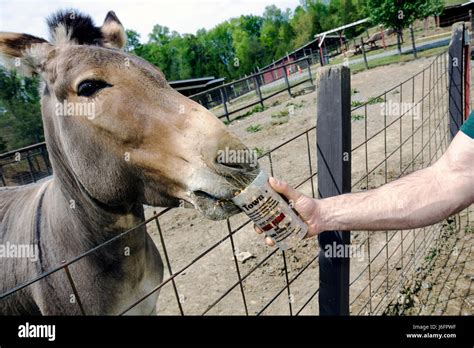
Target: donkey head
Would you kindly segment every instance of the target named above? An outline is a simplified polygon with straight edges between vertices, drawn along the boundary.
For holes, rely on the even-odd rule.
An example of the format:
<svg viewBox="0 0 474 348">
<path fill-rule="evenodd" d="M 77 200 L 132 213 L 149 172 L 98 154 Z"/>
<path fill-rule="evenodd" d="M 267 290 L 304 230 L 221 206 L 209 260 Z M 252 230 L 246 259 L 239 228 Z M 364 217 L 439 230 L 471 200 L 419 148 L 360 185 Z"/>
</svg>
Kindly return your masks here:
<svg viewBox="0 0 474 348">
<path fill-rule="evenodd" d="M 222 151 L 249 151 L 209 110 L 172 89 L 159 69 L 141 58 L 123 51 L 126 39 L 123 27 L 113 12 L 108 13 L 102 26 L 97 28 L 89 17 L 74 11 L 63 11 L 49 18 L 48 22 L 51 33 L 51 42 L 30 35 L 13 33 L 0 33 L 0 50 L 5 62 L 24 74 L 38 74 L 44 82 L 41 89 L 43 119 L 46 139 L 56 178 L 65 186 L 75 186 L 102 205 L 117 206 L 138 203 L 160 206 L 175 206 L 183 202 L 194 206 L 210 219 L 221 219 L 237 212 L 237 208 L 224 199 L 230 198 L 236 190 L 252 180 L 258 170 L 257 166 L 246 160 L 233 163 L 220 160 Z"/>
</svg>

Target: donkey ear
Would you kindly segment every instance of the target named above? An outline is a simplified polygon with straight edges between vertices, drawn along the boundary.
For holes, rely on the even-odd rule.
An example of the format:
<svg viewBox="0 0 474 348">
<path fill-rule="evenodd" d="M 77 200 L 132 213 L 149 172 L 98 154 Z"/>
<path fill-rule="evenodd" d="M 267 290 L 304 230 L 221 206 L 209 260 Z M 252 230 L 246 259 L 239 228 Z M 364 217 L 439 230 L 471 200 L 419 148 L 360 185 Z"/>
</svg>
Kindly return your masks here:
<svg viewBox="0 0 474 348">
<path fill-rule="evenodd" d="M 124 28 L 119 20 L 113 11 L 109 11 L 107 15 L 101 28 L 100 27 L 103 37 L 103 46 L 113 48 L 123 49 L 126 43 L 126 34 Z"/>
<path fill-rule="evenodd" d="M 39 73 L 52 47 L 46 40 L 31 35 L 18 33 L 4 32 L 0 32 L 0 63 L 9 69 L 16 69 L 21 75 L 30 76 L 35 73 Z"/>
</svg>

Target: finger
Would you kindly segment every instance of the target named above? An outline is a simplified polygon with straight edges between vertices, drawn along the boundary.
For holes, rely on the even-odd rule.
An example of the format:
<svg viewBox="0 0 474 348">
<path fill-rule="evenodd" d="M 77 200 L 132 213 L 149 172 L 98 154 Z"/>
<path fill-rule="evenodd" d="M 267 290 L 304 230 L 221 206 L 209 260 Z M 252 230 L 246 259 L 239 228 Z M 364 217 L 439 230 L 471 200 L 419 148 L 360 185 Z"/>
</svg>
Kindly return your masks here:
<svg viewBox="0 0 474 348">
<path fill-rule="evenodd" d="M 288 185 L 285 181 L 279 180 L 272 177 L 269 178 L 269 183 L 273 189 L 277 192 L 282 194 L 292 201 L 295 202 L 303 195 L 297 191 L 293 188 Z"/>
<path fill-rule="evenodd" d="M 260 234 L 264 232 L 256 225 L 254 225 L 254 229 L 256 233 Z"/>
<path fill-rule="evenodd" d="M 275 244 L 274 240 L 272 238 L 268 237 L 265 238 L 265 243 L 269 246 L 274 246 Z"/>
</svg>

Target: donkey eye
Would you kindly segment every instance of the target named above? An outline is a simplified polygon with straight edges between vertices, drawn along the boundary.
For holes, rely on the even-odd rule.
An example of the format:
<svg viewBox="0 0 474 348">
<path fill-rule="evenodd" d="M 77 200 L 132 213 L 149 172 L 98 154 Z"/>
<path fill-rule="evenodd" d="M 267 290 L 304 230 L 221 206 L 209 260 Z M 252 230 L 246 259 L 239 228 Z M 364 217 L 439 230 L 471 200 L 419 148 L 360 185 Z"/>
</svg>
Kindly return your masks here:
<svg viewBox="0 0 474 348">
<path fill-rule="evenodd" d="M 93 95 L 104 88 L 110 87 L 113 86 L 104 81 L 98 80 L 85 80 L 80 83 L 79 84 L 77 88 L 77 94 L 78 96 L 89 97 Z"/>
</svg>

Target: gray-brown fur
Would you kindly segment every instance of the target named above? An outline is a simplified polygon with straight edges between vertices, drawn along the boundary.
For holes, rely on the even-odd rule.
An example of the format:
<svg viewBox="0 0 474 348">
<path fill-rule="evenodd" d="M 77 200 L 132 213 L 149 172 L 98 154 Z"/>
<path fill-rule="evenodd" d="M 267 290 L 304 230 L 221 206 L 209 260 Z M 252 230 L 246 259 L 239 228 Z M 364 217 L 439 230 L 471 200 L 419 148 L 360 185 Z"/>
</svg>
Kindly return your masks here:
<svg viewBox="0 0 474 348">
<path fill-rule="evenodd" d="M 103 34 L 103 41 L 79 39 L 83 35 L 69 28 L 55 31 L 57 43 L 34 43 L 25 50 L 19 43 L 26 39 L 22 34 L 0 33 L 0 52 L 8 59 L 20 57 L 27 70 L 42 76 L 45 86 L 41 102 L 46 141 L 54 174 L 49 180 L 28 186 L 0 189 L 0 244 L 35 244 L 40 256 L 34 262 L 24 258 L 0 258 L 0 294 L 59 265 L 64 260 L 69 260 L 144 221 L 143 204 L 159 206 L 176 206 L 183 200 L 187 206 L 194 206 L 210 219 L 222 219 L 239 211 L 230 203 L 215 205 L 216 199 L 228 198 L 254 177 L 259 168 L 243 164 L 239 166 L 216 163 L 216 153 L 220 148 L 245 149 L 244 145 L 234 136 L 207 110 L 170 88 L 161 72 L 146 61 L 118 50 L 124 45 L 123 27 L 112 13 L 100 29 Z M 157 247 L 142 227 L 71 265 L 70 270 L 86 314 L 118 314 L 162 281 L 163 266 Z M 0 314 L 80 314 L 78 303 L 71 300 L 73 293 L 65 274 L 62 270 L 0 301 Z M 55 108 L 60 102 L 85 103 L 94 100 L 96 116 L 92 119 L 57 114 Z M 91 78 L 104 80 L 110 86 L 88 99 L 77 94 L 78 83 Z M 154 312 L 157 292 L 130 313 L 149 314 Z M 8 45 L 5 39 L 14 40 L 17 45 Z"/>
</svg>

